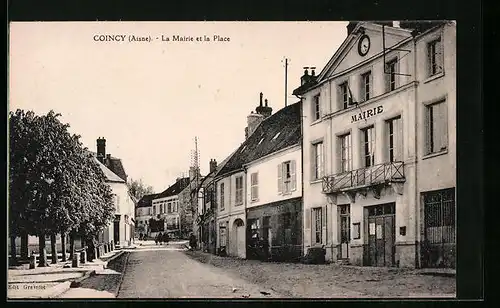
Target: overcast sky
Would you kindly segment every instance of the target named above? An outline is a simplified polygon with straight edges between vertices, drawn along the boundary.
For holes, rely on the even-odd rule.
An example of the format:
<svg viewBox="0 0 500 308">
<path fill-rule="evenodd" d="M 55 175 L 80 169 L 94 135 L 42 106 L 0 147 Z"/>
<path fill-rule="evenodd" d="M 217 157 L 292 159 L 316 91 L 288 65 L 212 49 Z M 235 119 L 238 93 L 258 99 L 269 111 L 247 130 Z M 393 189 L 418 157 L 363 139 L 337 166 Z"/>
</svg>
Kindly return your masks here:
<svg viewBox="0 0 500 308">
<path fill-rule="evenodd" d="M 202 175 L 207 173 L 210 159 L 221 161 L 243 142 L 247 116 L 259 104 L 259 92 L 263 92 L 274 112 L 284 107 L 284 57 L 289 58 L 288 75 L 288 104 L 298 101 L 291 93 L 299 85 L 304 66 L 316 66 L 318 74 L 346 37 L 346 22 L 183 22 L 59 23 L 51 22 L 33 23 L 12 23 L 10 29 L 10 90 L 9 109 L 32 110 L 40 114 L 53 110 L 62 114 L 61 120 L 71 125 L 70 132 L 80 134 L 83 144 L 95 152 L 97 137 L 106 138 L 106 152 L 122 159 L 127 175 L 135 179 L 141 179 L 159 192 L 170 186 L 181 173 L 187 174 L 191 161 L 191 152 L 197 135 Z M 172 42 L 172 35 L 199 37 L 210 36 L 211 42 Z M 126 42 L 95 42 L 94 35 L 125 35 Z M 152 42 L 128 42 L 128 35 L 151 36 Z M 230 41 L 213 41 L 213 35 L 228 37 Z M 162 36 L 169 37 L 170 42 L 162 41 Z"/>
</svg>

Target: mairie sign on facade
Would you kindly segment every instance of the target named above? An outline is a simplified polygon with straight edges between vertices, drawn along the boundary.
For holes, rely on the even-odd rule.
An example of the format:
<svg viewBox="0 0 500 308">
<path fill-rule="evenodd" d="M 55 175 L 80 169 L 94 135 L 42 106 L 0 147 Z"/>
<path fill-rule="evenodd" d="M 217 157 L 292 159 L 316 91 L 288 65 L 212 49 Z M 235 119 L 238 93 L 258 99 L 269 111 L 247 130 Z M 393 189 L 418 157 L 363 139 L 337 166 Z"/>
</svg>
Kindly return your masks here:
<svg viewBox="0 0 500 308">
<path fill-rule="evenodd" d="M 378 106 L 368 110 L 360 112 L 357 114 L 352 115 L 351 119 L 351 123 L 353 123 L 361 120 L 365 120 L 371 117 L 381 113 L 383 112 L 383 106 Z"/>
</svg>

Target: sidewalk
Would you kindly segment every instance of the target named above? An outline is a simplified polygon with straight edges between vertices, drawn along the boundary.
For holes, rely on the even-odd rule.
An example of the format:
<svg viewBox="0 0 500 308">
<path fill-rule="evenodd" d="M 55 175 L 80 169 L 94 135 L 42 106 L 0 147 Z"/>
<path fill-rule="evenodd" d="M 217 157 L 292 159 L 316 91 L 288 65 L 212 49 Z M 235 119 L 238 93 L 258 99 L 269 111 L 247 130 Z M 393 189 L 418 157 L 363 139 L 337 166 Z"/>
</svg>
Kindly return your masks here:
<svg viewBox="0 0 500 308">
<path fill-rule="evenodd" d="M 198 251 L 185 251 L 186 255 L 200 262 L 224 269 L 229 273 L 233 273 L 247 280 L 267 287 L 279 293 L 296 298 L 338 298 L 342 297 L 359 298 L 444 298 L 455 298 L 455 277 L 446 277 L 423 275 L 417 270 L 409 269 L 373 267 L 362 267 L 334 264 L 315 265 L 311 264 L 267 262 L 221 257 Z"/>
<path fill-rule="evenodd" d="M 93 275 L 106 269 L 108 262 L 116 257 L 123 252 L 119 250 L 115 250 L 104 255 L 99 259 L 83 264 L 81 262 L 78 268 L 71 268 L 71 260 L 64 262 L 60 261 L 56 264 L 51 264 L 49 259 L 49 267 L 37 267 L 34 269 L 29 269 L 29 264 L 25 264 L 14 269 L 8 269 L 8 284 L 7 299 L 34 298 L 52 298 L 69 289 L 71 285 L 75 286 L 83 280 Z"/>
</svg>

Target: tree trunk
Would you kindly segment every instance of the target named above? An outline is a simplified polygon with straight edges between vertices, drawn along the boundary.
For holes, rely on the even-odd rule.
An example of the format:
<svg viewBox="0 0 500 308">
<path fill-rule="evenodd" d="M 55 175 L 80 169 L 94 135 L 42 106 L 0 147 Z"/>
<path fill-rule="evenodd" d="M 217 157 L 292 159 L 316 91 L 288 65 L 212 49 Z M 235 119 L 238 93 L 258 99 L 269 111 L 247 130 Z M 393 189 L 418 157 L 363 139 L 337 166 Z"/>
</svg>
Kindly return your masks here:
<svg viewBox="0 0 500 308">
<path fill-rule="evenodd" d="M 56 242 L 56 234 L 54 233 L 50 235 L 51 243 L 51 252 L 52 256 L 51 261 L 52 264 L 57 264 L 58 262 L 58 256 Z"/>
<path fill-rule="evenodd" d="M 70 258 L 72 259 L 75 252 L 75 234 L 72 230 L 70 233 Z"/>
<path fill-rule="evenodd" d="M 40 252 L 39 261 L 39 267 L 46 267 L 48 266 L 47 259 L 45 243 L 45 234 L 41 234 L 40 236 L 39 234 L 39 254 Z"/>
<path fill-rule="evenodd" d="M 16 237 L 15 235 L 11 235 L 10 238 L 11 243 L 10 241 L 11 250 L 10 255 L 11 253 L 11 265 L 15 265 L 19 264 L 16 262 L 18 261 L 17 259 L 16 242 Z"/>
<path fill-rule="evenodd" d="M 26 232 L 22 232 L 21 237 L 21 259 L 24 260 L 28 260 L 29 258 L 28 239 L 28 235 Z"/>
<path fill-rule="evenodd" d="M 66 238 L 66 233 L 62 232 L 61 234 L 62 256 L 62 262 L 68 261 L 67 260 L 66 255 L 67 251 L 66 242 L 67 236 Z"/>
</svg>

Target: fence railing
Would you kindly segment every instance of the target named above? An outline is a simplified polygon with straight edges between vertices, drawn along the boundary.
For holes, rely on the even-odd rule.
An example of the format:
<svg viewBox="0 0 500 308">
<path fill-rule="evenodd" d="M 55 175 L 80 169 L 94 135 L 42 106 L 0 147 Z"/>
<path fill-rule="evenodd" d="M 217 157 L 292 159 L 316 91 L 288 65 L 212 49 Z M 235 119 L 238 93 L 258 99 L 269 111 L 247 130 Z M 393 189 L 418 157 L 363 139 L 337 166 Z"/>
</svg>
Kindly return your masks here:
<svg viewBox="0 0 500 308">
<path fill-rule="evenodd" d="M 370 167 L 357 169 L 332 175 L 323 177 L 322 187 L 323 193 L 332 193 L 340 191 L 343 189 L 355 188 L 361 186 L 368 186 L 391 181 L 405 181 L 404 170 L 404 162 L 391 162 L 375 165 Z"/>
</svg>

